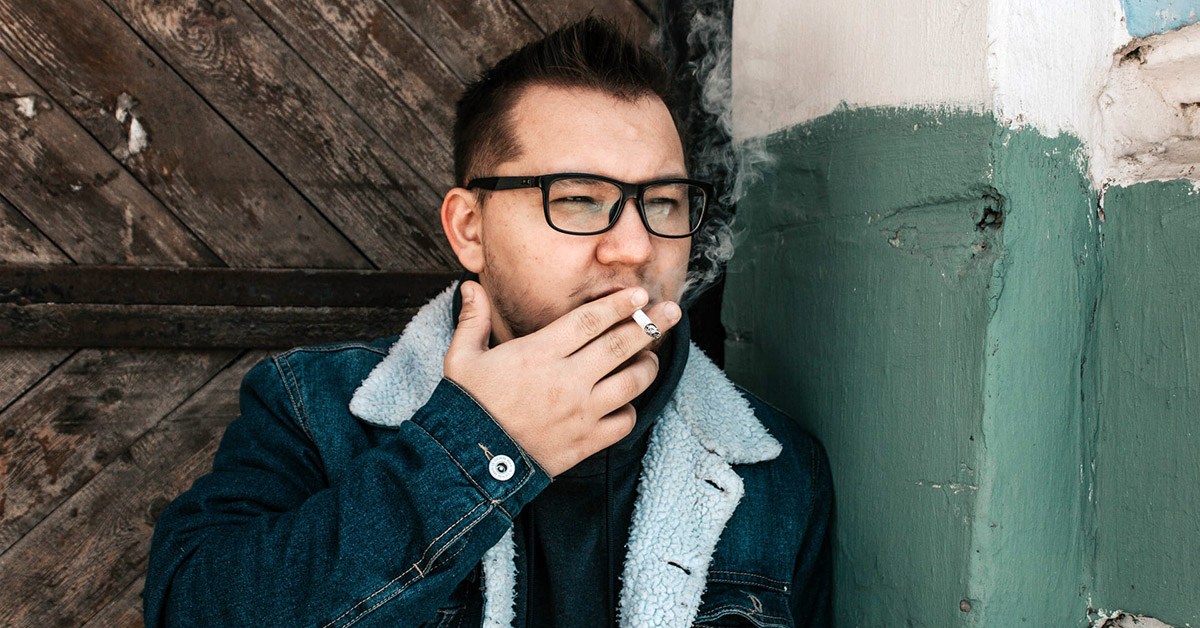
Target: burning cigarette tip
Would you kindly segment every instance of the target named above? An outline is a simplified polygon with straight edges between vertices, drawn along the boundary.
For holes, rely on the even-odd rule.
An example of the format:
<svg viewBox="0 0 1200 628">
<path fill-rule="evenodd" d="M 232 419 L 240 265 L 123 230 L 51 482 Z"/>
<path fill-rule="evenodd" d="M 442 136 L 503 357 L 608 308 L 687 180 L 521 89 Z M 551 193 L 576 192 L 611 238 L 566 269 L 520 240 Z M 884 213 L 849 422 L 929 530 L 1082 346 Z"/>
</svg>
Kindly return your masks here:
<svg viewBox="0 0 1200 628">
<path fill-rule="evenodd" d="M 661 333 L 657 327 L 645 313 L 641 309 L 637 309 L 633 314 L 633 318 L 636 323 L 641 326 L 645 333 L 655 339 L 661 338 Z"/>
</svg>

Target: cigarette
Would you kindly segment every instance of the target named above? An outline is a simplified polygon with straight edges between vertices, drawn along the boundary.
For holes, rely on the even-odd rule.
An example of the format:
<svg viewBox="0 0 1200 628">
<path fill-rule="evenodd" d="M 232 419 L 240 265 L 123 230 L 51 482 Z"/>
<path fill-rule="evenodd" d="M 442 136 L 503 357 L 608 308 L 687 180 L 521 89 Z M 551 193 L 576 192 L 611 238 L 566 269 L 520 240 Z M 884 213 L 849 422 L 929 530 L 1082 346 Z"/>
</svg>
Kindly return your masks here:
<svg viewBox="0 0 1200 628">
<path fill-rule="evenodd" d="M 637 309 L 633 314 L 634 321 L 642 328 L 645 333 L 655 339 L 661 338 L 661 333 L 654 323 L 651 320 L 643 311 L 642 309 Z"/>
</svg>

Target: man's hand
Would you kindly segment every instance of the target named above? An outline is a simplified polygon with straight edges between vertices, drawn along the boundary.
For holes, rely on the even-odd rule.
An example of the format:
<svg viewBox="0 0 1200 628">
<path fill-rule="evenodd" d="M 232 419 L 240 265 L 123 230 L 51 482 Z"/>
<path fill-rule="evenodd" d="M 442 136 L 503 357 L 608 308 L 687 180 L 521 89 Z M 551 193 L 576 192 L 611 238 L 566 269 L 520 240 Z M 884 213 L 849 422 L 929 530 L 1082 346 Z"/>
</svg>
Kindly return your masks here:
<svg viewBox="0 0 1200 628">
<path fill-rule="evenodd" d="M 531 454 L 553 478 L 593 454 L 619 441 L 631 431 L 637 417 L 631 401 L 652 384 L 658 372 L 658 357 L 645 347 L 653 340 L 630 318 L 634 310 L 645 305 L 649 296 L 643 288 L 629 288 L 582 305 L 538 331 L 489 349 L 491 305 L 484 288 L 476 282 L 462 283 L 463 306 L 452 342 L 444 361 L 444 374 L 471 394 L 521 447 Z M 678 304 L 663 301 L 646 312 L 664 333 L 681 318 Z"/>
</svg>

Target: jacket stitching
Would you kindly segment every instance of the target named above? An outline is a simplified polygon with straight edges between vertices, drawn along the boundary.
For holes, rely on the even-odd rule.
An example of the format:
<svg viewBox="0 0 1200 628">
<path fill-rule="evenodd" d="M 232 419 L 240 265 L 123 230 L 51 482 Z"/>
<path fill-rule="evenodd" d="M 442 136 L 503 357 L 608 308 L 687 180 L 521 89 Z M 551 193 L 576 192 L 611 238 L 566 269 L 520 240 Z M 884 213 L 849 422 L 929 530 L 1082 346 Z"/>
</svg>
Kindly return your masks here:
<svg viewBox="0 0 1200 628">
<path fill-rule="evenodd" d="M 305 429 L 309 434 L 310 438 L 312 438 L 311 422 L 305 406 L 303 396 L 299 390 L 298 380 L 290 363 L 285 357 L 282 362 L 287 368 L 289 376 L 291 380 L 292 386 L 296 388 L 296 396 L 299 406 L 299 417 Z"/>
<path fill-rule="evenodd" d="M 526 464 L 534 468 L 541 469 L 545 474 L 545 469 L 528 455 L 520 445 L 495 418 L 472 394 L 456 382 L 448 377 L 442 377 L 448 382 L 453 385 L 474 402 L 489 418 L 514 444 L 520 456 L 525 460 Z"/>
<path fill-rule="evenodd" d="M 437 541 L 486 502 L 481 502 L 461 517 L 438 536 L 424 550 L 420 559 L 399 575 L 385 584 L 376 591 L 360 601 L 324 626 L 323 628 L 328 628 L 336 623 L 362 605 L 379 594 L 414 570 L 421 572 L 417 565 L 424 560 L 424 556 Z M 406 583 L 393 594 L 359 615 L 345 625 L 348 626 L 388 601 L 404 590 L 413 582 L 421 578 L 417 578 Z M 476 522 L 472 522 L 463 532 L 470 529 Z"/>
<path fill-rule="evenodd" d="M 709 575 L 726 574 L 745 576 L 754 579 L 760 579 L 764 581 L 780 585 L 781 586 L 786 586 L 789 582 L 772 578 L 758 574 L 729 570 L 711 570 Z"/>
<path fill-rule="evenodd" d="M 290 378 L 284 373 L 284 369 L 280 365 L 280 361 L 278 357 L 273 357 L 272 362 L 292 406 L 293 411 L 301 428 L 309 439 L 315 444 L 315 439 L 305 413 L 301 411 L 302 403 L 297 401 L 298 393 L 294 395 L 293 388 L 295 385 L 295 377 L 288 364 L 288 370 L 291 374 Z"/>
<path fill-rule="evenodd" d="M 394 592 L 387 596 L 346 623 L 344 628 L 349 627 L 381 606 L 399 595 L 416 582 L 424 578 L 424 574 L 433 570 L 428 568 L 424 573 L 415 564 L 394 579 L 390 581 L 378 590 L 349 609 L 339 617 L 332 621 L 323 628 L 328 628 L 359 606 L 365 603 L 382 592 L 387 588 L 414 570 L 418 571 L 419 576 L 410 580 L 399 587 Z M 490 507 L 479 518 L 465 526 L 463 530 L 444 546 L 448 546 L 464 534 L 470 530 L 490 512 Z M 460 522 L 476 509 L 484 503 L 480 503 L 458 521 Z M 438 537 L 439 539 L 452 529 L 453 525 Z M 437 538 L 425 551 L 427 554 L 429 548 L 437 541 Z M 432 560 L 437 558 L 437 553 L 430 559 Z M 421 559 L 424 560 L 424 552 Z"/>
<path fill-rule="evenodd" d="M 742 611 L 744 615 L 751 619 L 760 617 L 769 620 L 777 620 L 781 622 L 787 622 L 787 617 L 771 615 L 758 611 L 752 609 L 748 609 L 744 606 L 736 604 L 726 604 L 709 610 L 705 613 L 697 617 L 697 621 L 705 621 L 710 619 L 714 619 L 722 612 L 728 610 L 733 610 Z"/>
<path fill-rule="evenodd" d="M 359 341 L 352 341 L 348 342 L 342 342 L 327 346 L 304 346 L 292 348 L 277 355 L 280 357 L 284 357 L 303 352 L 308 353 L 318 353 L 333 352 L 351 349 L 363 349 L 381 355 L 387 355 L 387 351 Z"/>
<path fill-rule="evenodd" d="M 426 434 L 440 447 L 475 487 L 479 490 L 482 495 L 490 499 L 495 499 L 495 497 L 481 485 L 477 482 L 472 474 L 468 472 L 465 468 L 443 444 L 431 433 L 418 423 L 409 421 L 415 426 L 420 429 Z M 531 467 L 513 487 L 504 498 L 509 497 L 519 491 L 529 479 L 533 475 Z"/>
</svg>

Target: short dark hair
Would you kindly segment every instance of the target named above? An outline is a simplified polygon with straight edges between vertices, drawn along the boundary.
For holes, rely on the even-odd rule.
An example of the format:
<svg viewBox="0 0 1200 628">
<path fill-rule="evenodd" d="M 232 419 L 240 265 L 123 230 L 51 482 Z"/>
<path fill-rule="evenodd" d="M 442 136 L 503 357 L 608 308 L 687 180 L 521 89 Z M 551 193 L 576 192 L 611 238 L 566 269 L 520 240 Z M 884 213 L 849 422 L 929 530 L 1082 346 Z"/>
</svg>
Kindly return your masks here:
<svg viewBox="0 0 1200 628">
<path fill-rule="evenodd" d="M 662 59 L 634 43 L 611 21 L 590 15 L 583 19 L 559 29 L 515 51 L 481 74 L 479 78 L 467 87 L 457 104 L 454 131 L 454 173 L 456 185 L 465 186 L 469 177 L 490 176 L 496 166 L 519 155 L 520 148 L 514 136 L 511 120 L 512 108 L 525 89 L 534 85 L 594 89 L 628 101 L 634 101 L 647 96 L 658 96 L 671 109 L 671 75 Z M 672 117 L 679 132 L 679 120 L 672 110 Z"/>
</svg>

